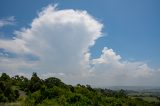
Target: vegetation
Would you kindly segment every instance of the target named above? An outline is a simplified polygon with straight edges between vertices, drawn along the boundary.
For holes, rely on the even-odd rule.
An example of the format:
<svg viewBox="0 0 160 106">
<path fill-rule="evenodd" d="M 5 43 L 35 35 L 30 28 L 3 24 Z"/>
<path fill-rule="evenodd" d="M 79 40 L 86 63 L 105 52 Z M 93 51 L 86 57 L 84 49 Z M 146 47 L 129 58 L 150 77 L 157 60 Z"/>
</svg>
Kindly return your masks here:
<svg viewBox="0 0 160 106">
<path fill-rule="evenodd" d="M 141 99 L 143 98 L 138 98 L 127 96 L 127 92 L 123 90 L 115 91 L 107 89 L 100 89 L 93 88 L 89 85 L 83 85 L 77 84 L 77 86 L 67 85 L 64 83 L 59 79 L 54 77 L 50 77 L 44 80 L 39 78 L 36 73 L 33 73 L 31 79 L 29 79 L 23 76 L 19 76 L 17 75 L 13 77 L 12 78 L 5 73 L 2 73 L 0 79 L 0 105 L 3 106 L 32 106 L 160 106 L 159 96 L 157 101 L 148 101 Z"/>
</svg>

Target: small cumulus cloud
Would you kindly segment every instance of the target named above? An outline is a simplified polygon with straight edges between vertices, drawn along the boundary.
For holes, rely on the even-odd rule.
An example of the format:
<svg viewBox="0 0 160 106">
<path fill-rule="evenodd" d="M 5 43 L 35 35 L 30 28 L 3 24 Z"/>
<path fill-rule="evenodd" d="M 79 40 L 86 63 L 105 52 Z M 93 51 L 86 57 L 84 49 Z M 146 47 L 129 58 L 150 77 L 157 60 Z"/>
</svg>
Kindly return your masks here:
<svg viewBox="0 0 160 106">
<path fill-rule="evenodd" d="M 57 10 L 55 6 L 49 5 L 41 11 L 35 19 L 34 18 L 31 24 L 30 23 L 30 28 L 26 28 L 15 32 L 16 37 L 12 40 L 8 40 L 0 39 L 0 48 L 12 53 L 17 54 L 17 58 L 0 57 L 0 68 L 3 72 L 18 73 L 18 72 L 22 74 L 27 75 L 34 71 L 39 73 L 42 78 L 45 78 L 49 76 L 54 76 L 58 77 L 62 79 L 66 82 L 70 84 L 76 84 L 78 83 L 95 85 L 99 86 L 116 85 L 145 85 L 149 84 L 154 85 L 158 84 L 160 79 L 159 79 L 158 75 L 160 72 L 160 70 L 155 70 L 149 67 L 146 63 L 142 62 L 136 62 L 126 61 L 119 55 L 112 50 L 105 47 L 104 48 L 100 57 L 95 59 L 90 59 L 90 55 L 89 48 L 95 44 L 98 38 L 102 37 L 102 32 L 103 24 L 98 21 L 93 17 L 85 11 L 75 10 L 71 9 Z M 24 56 L 29 56 L 29 59 L 24 58 Z M 26 70 L 30 70 L 29 72 Z M 3 55 L 3 53 L 0 54 Z"/>
</svg>

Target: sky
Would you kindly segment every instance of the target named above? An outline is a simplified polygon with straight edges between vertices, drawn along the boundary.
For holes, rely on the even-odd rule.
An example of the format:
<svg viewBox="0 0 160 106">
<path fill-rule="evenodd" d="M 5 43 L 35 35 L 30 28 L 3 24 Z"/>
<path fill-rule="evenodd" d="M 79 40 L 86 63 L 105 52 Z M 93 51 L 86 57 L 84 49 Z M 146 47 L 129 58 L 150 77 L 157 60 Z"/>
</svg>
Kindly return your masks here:
<svg viewBox="0 0 160 106">
<path fill-rule="evenodd" d="M 6 72 L 11 75 L 15 75 L 17 74 L 27 76 L 25 77 L 31 76 L 32 72 L 37 72 L 41 78 L 46 78 L 52 76 L 58 77 L 68 84 L 75 84 L 79 83 L 84 84 L 89 84 L 95 86 L 124 86 L 122 85 L 137 86 L 141 85 L 148 86 L 159 86 L 160 80 L 159 76 L 160 74 L 160 49 L 158 45 L 160 45 L 159 38 L 160 40 L 160 1 L 158 0 L 100 0 L 102 1 L 94 0 L 27 0 L 1 0 L 0 3 L 0 73 Z"/>
</svg>

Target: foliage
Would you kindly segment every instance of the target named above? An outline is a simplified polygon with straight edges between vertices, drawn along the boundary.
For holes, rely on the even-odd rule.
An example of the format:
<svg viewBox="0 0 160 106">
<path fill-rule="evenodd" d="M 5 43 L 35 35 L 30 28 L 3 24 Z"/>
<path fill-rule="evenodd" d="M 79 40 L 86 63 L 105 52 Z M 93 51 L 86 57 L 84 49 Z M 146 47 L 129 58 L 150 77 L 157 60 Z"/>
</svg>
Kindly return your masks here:
<svg viewBox="0 0 160 106">
<path fill-rule="evenodd" d="M 54 77 L 50 77 L 44 80 L 40 79 L 37 74 L 38 73 L 33 73 L 31 79 L 29 79 L 23 76 L 19 76 L 17 75 L 11 78 L 10 77 L 10 76 L 3 72 L 0 78 L 0 106 L 2 103 L 6 103 L 6 105 L 16 103 L 22 106 L 74 106 L 160 106 L 160 102 L 154 102 L 146 101 L 140 98 L 132 98 L 127 96 L 126 91 L 123 90 L 115 91 L 107 89 L 102 89 L 98 88 L 98 89 L 93 88 L 89 85 L 83 85 L 77 84 L 77 86 L 67 85 L 63 83 L 60 79 Z M 157 97 L 157 100 L 159 100 L 159 97 Z"/>
<path fill-rule="evenodd" d="M 13 89 L 12 82 L 11 78 L 5 73 L 2 73 L 2 74 L 0 78 L 0 102 L 11 102 L 16 100 L 19 96 L 19 91 L 15 89 Z"/>
</svg>

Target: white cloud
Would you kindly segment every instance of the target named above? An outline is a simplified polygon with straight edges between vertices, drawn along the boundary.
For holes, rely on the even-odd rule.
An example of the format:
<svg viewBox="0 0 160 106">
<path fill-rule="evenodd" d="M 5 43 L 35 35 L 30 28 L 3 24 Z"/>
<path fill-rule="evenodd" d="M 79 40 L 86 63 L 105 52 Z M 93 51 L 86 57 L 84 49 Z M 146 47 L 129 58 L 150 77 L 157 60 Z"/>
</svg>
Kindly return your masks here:
<svg viewBox="0 0 160 106">
<path fill-rule="evenodd" d="M 160 72 L 157 70 L 155 70 L 149 67 L 146 63 L 140 62 L 136 62 L 126 61 L 124 60 L 111 49 L 109 49 L 105 47 L 102 52 L 102 54 L 99 58 L 95 59 L 92 60 L 92 61 L 94 65 L 94 72 L 95 76 L 92 78 L 97 79 L 94 83 L 98 84 L 100 86 L 104 86 L 104 83 L 110 85 L 136 85 L 134 86 L 140 85 L 138 86 L 145 85 L 155 85 L 159 84 L 159 82 L 160 78 L 156 75 Z"/>
<path fill-rule="evenodd" d="M 15 38 L 17 39 L 12 40 L 8 40 L 2 39 L 0 41 L 0 48 L 4 48 L 5 50 L 9 52 L 13 52 L 19 54 L 27 53 L 28 52 L 29 54 L 30 50 L 25 46 L 25 41 L 21 39 Z"/>
<path fill-rule="evenodd" d="M 0 28 L 6 26 L 10 25 L 14 25 L 15 23 L 15 17 L 13 16 L 9 17 L 3 19 L 0 19 Z"/>
<path fill-rule="evenodd" d="M 63 73 L 72 76 L 86 76 L 87 72 L 89 75 L 88 68 L 90 68 L 89 63 L 89 55 L 88 51 L 90 46 L 94 45 L 96 39 L 102 36 L 101 34 L 101 30 L 103 26 L 102 24 L 97 21 L 85 11 L 74 10 L 70 9 L 64 10 L 56 10 L 55 7 L 51 6 L 46 7 L 43 11 L 39 13 L 37 18 L 35 18 L 31 24 L 30 28 L 23 29 L 22 31 L 17 31 L 15 32 L 16 36 L 13 40 L 0 40 L 1 48 L 5 49 L 6 51 L 13 52 L 17 54 L 20 54 L 31 53 L 39 57 L 40 58 L 37 64 L 36 69 L 34 66 L 32 70 L 38 72 L 42 74 L 51 73 Z"/>
<path fill-rule="evenodd" d="M 4 57 L 0 57 L 0 73 L 5 72 L 10 75 L 16 75 L 17 74 L 22 75 L 23 72 L 23 74 L 28 76 L 28 73 L 24 72 L 27 71 L 29 72 L 31 68 L 35 66 L 36 62 L 28 61 L 24 60 L 24 58 L 12 58 Z"/>
<path fill-rule="evenodd" d="M 115 85 L 148 85 L 146 84 L 154 85 L 159 84 L 159 79 L 158 75 L 160 71 L 152 69 L 146 64 L 142 62 L 132 62 L 123 60 L 120 55 L 118 55 L 111 49 L 105 47 L 102 51 L 102 55 L 96 59 L 90 59 L 90 55 L 89 48 L 94 45 L 97 39 L 102 36 L 102 27 L 104 26 L 85 11 L 74 10 L 72 9 L 60 10 L 56 10 L 55 7 L 50 5 L 51 6 L 46 7 L 43 11 L 39 13 L 37 18 L 35 18 L 31 24 L 30 28 L 23 29 L 15 32 L 16 37 L 12 40 L 0 40 L 0 47 L 8 52 L 11 52 L 21 56 L 17 58 L 11 58 L 1 57 L 0 66 L 0 70 L 7 72 L 11 70 L 18 72 L 25 75 L 34 71 L 39 72 L 40 76 L 44 78 L 48 76 L 56 76 L 63 79 L 66 82 L 72 84 L 83 83 L 88 83 L 94 85 L 100 86 Z M 36 61 L 30 61 L 20 57 L 26 54 L 32 54 L 37 56 L 40 58 Z M 27 70 L 31 70 L 28 73 Z"/>
</svg>

